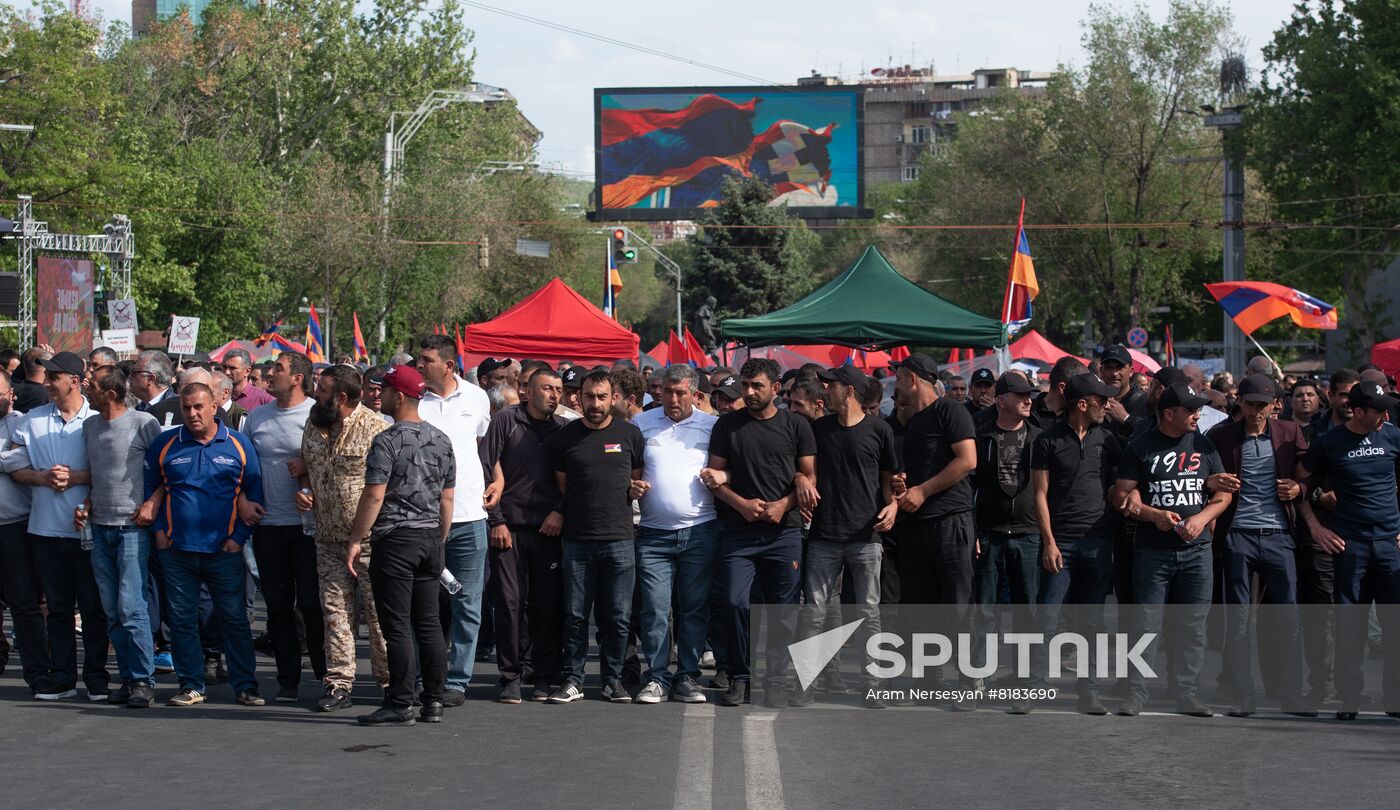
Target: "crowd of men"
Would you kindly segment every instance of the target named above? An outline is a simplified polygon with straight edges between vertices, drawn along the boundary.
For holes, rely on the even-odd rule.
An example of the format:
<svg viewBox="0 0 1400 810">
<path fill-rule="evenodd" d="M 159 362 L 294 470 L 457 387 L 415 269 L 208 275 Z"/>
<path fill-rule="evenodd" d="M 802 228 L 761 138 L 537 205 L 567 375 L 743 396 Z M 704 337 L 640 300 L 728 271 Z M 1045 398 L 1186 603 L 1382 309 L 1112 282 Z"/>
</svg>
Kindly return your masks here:
<svg viewBox="0 0 1400 810">
<path fill-rule="evenodd" d="M 472 370 L 459 368 L 452 339 L 430 335 L 386 366 L 324 365 L 290 352 L 258 367 L 244 351 L 176 366 L 157 350 L 120 362 L 112 351 L 0 353 L 0 590 L 9 609 L 25 682 L 39 700 L 87 699 L 144 708 L 155 702 L 156 673 L 174 672 L 179 687 L 166 706 L 197 706 L 225 679 L 240 705 L 263 706 L 254 649 L 275 659 L 278 702 L 300 702 L 304 657 L 321 685 L 315 708 L 331 713 L 352 707 L 358 626 L 367 626 L 371 674 L 384 695 L 366 726 L 441 722 L 445 709 L 464 704 L 476 662 L 495 658 L 499 702 L 566 704 L 583 698 L 589 641 L 596 640 L 602 699 L 615 703 L 706 702 L 708 686 L 726 707 L 751 701 L 751 605 L 806 605 L 803 622 L 817 633 L 852 603 L 878 628 L 880 605 L 940 605 L 982 645 L 1008 603 L 1014 631 L 1103 633 L 1111 595 L 1134 632 L 1163 636 L 1169 693 L 1181 714 L 1211 716 L 1200 685 L 1212 601 L 1224 606 L 1222 695 L 1234 717 L 1257 711 L 1253 656 L 1257 645 L 1267 696 L 1292 715 L 1311 716 L 1335 697 L 1338 719 L 1354 719 L 1363 704 L 1366 648 L 1400 630 L 1400 521 L 1396 476 L 1400 450 L 1394 382 L 1374 367 L 1288 382 L 1262 357 L 1237 384 L 1226 374 L 1209 383 L 1197 365 L 1137 375 L 1125 346 L 1111 346 L 1090 364 L 1066 356 L 1038 383 L 1017 371 L 950 377 L 923 353 L 893 364 L 893 408 L 882 416 L 887 385 L 850 365 L 788 370 L 760 357 L 705 373 L 685 364 L 640 373 L 626 360 L 609 367 L 488 359 Z M 834 667 L 805 689 L 792 683 L 781 628 L 770 625 L 761 685 L 765 706 L 803 706 L 847 687 Z M 1108 714 L 1092 648 L 1075 686 L 1080 712 Z M 1138 671 L 1114 685 L 1122 716 L 1143 712 L 1150 686 Z M 1384 666 L 1384 711 L 1400 718 L 1400 660 Z M 1030 686 L 1047 685 L 1054 670 L 1043 645 L 1032 649 Z M 974 709 L 982 683 L 964 676 L 954 709 Z M 887 702 L 868 669 L 860 700 L 872 709 Z M 266 637 L 253 639 L 253 593 L 266 602 Z M 1255 636 L 1249 606 L 1262 599 L 1271 616 Z M 1008 709 L 1025 714 L 1032 704 L 1017 691 Z M 1379 640 L 1366 619 L 1374 602 Z"/>
</svg>

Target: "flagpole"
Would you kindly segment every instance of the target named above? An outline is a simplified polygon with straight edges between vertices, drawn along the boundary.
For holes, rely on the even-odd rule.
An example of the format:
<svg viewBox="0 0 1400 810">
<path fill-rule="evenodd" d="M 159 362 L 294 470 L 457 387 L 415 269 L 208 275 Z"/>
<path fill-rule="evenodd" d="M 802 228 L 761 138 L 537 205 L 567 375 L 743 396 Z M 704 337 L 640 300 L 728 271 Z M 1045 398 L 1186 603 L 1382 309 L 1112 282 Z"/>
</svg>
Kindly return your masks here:
<svg viewBox="0 0 1400 810">
<path fill-rule="evenodd" d="M 1253 338 L 1252 334 L 1244 333 L 1245 335 L 1255 346 L 1269 361 L 1275 370 L 1281 370 L 1279 366 L 1269 354 L 1256 339 Z"/>
<path fill-rule="evenodd" d="M 1002 324 L 1009 326 L 1010 310 L 1012 299 L 1012 287 L 1014 270 L 1017 254 L 1024 225 L 1024 218 L 1025 198 L 1021 197 L 1020 210 L 1018 217 L 1018 225 L 1013 238 L 1013 246 L 1011 262 L 1008 272 L 1008 278 L 1005 290 L 1002 311 Z"/>
</svg>

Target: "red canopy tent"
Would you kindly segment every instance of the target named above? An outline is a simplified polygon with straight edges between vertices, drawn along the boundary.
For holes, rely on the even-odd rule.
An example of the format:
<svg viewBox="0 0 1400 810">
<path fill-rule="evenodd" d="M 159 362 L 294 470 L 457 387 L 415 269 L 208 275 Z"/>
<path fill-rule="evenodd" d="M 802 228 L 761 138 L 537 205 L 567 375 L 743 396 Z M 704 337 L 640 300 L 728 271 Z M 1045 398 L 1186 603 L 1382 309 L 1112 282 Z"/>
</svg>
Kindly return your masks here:
<svg viewBox="0 0 1400 810">
<path fill-rule="evenodd" d="M 639 350 L 639 337 L 619 324 L 556 277 L 509 309 L 488 322 L 467 326 L 464 337 L 467 364 L 476 364 L 488 356 L 539 359 L 553 362 L 567 360 L 582 363 L 611 363 L 620 359 L 637 359 Z"/>
<path fill-rule="evenodd" d="M 1371 361 L 1386 374 L 1393 377 L 1400 377 L 1400 338 L 1375 344 L 1371 352 Z"/>
<path fill-rule="evenodd" d="M 1037 331 L 1032 329 L 1027 331 L 1018 339 L 1008 346 L 1012 360 L 1034 360 L 1052 365 L 1063 357 L 1072 355 L 1056 346 Z M 1085 362 L 1084 358 L 1077 358 Z"/>
</svg>

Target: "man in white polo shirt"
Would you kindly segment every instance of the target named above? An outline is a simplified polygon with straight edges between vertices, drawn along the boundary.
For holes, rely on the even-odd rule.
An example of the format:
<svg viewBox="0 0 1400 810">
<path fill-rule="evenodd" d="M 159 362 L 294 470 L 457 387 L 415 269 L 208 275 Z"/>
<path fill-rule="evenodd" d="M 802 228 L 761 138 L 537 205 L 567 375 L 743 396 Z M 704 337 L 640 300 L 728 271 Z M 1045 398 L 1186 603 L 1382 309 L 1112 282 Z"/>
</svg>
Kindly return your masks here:
<svg viewBox="0 0 1400 810">
<path fill-rule="evenodd" d="M 448 673 L 442 703 L 447 707 L 461 706 L 472 674 L 482 613 L 482 600 L 488 536 L 484 475 L 477 442 L 486 434 L 490 419 L 490 405 L 486 392 L 457 375 L 454 340 L 442 335 L 429 335 L 421 339 L 415 365 L 428 387 L 419 404 L 419 417 L 451 438 L 456 465 L 456 481 L 452 525 L 445 551 L 445 564 L 463 588 L 450 596 L 450 613 Z"/>
<path fill-rule="evenodd" d="M 708 462 L 711 430 L 718 418 L 693 407 L 700 377 L 690 365 L 672 365 L 661 373 L 661 407 L 637 414 L 634 419 L 645 440 L 640 526 L 635 541 L 637 574 L 641 595 L 639 638 L 648 670 L 636 702 L 650 705 L 662 701 L 669 690 L 670 700 L 697 704 L 706 700 L 696 681 L 708 626 L 710 593 L 718 529 L 712 494 L 698 476 Z M 674 678 L 668 667 L 671 644 L 668 621 L 674 589 L 677 599 L 676 629 L 679 664 Z"/>
</svg>

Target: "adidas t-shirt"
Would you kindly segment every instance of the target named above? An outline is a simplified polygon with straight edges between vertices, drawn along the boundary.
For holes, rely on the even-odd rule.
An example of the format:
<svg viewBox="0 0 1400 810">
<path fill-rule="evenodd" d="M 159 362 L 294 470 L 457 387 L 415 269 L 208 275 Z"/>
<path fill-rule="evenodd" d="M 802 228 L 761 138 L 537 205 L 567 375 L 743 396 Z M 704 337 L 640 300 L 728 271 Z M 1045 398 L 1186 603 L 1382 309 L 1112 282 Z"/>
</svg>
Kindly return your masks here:
<svg viewBox="0 0 1400 810">
<path fill-rule="evenodd" d="M 1344 424 L 1316 437 L 1304 461 L 1305 468 L 1313 474 L 1315 484 L 1325 477 L 1327 487 L 1338 497 L 1331 527 L 1345 540 L 1395 539 L 1400 532 L 1400 510 L 1397 506 L 1396 471 L 1400 461 L 1400 429 L 1390 423 L 1383 423 L 1378 431 L 1363 435 L 1355 433 Z"/>
</svg>

